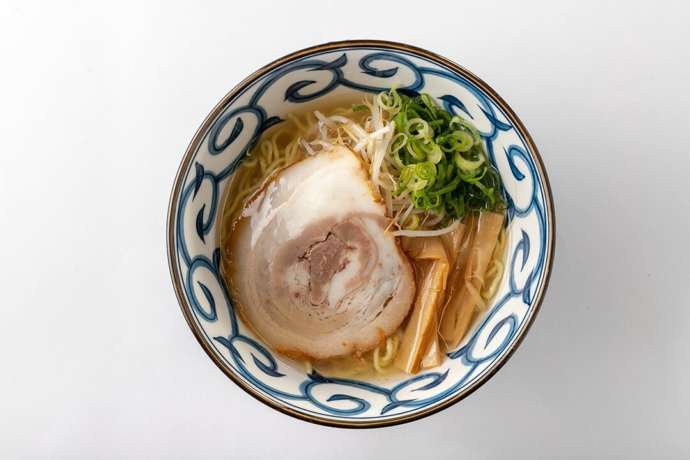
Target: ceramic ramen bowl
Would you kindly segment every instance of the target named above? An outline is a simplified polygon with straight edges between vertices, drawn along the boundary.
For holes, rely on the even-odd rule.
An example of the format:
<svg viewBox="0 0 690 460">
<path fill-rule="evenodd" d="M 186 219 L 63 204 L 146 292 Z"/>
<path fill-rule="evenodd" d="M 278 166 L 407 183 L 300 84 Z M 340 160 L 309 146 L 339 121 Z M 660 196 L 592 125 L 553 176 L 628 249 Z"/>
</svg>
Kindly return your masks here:
<svg viewBox="0 0 690 460">
<path fill-rule="evenodd" d="M 173 285 L 184 316 L 197 339 L 214 363 L 236 384 L 260 401 L 285 413 L 311 422 L 344 427 L 374 427 L 402 423 L 430 415 L 463 399 L 489 379 L 507 361 L 526 334 L 540 307 L 548 281 L 554 249 L 554 208 L 546 172 L 533 141 L 520 120 L 497 93 L 476 76 L 447 59 L 418 48 L 396 43 L 364 40 L 324 44 L 290 54 L 258 70 L 233 89 L 214 107 L 194 136 L 182 160 L 171 195 L 167 231 L 168 256 Z M 273 351 L 248 329 L 236 312 L 220 273 L 219 220 L 222 198 L 236 167 L 242 162 L 253 142 L 268 128 L 284 120 L 288 113 L 334 105 L 333 101 L 376 93 L 392 86 L 429 93 L 447 110 L 470 119 L 481 133 L 489 157 L 501 175 L 508 198 L 506 270 L 498 292 L 487 311 L 457 348 L 450 351 L 441 366 L 414 375 L 360 380 L 323 377 L 317 373 L 310 374 Z"/>
</svg>

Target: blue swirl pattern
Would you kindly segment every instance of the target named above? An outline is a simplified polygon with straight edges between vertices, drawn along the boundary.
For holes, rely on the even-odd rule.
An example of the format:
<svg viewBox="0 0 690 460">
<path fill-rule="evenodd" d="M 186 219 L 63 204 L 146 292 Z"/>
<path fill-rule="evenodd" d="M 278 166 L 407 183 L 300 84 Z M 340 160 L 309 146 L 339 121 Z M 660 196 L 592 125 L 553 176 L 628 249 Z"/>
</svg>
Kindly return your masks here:
<svg viewBox="0 0 690 460">
<path fill-rule="evenodd" d="M 212 124 L 187 173 L 175 212 L 177 260 L 186 297 L 204 334 L 219 355 L 248 383 L 275 400 L 303 411 L 338 418 L 375 419 L 422 409 L 440 402 L 469 386 L 501 355 L 508 350 L 531 312 L 534 295 L 544 277 L 548 232 L 543 180 L 524 140 L 495 102 L 468 79 L 425 58 L 396 51 L 359 48 L 316 54 L 285 64 L 264 76 L 235 98 Z M 278 359 L 242 325 L 236 314 L 231 297 L 222 280 L 217 233 L 221 194 L 228 179 L 264 131 L 283 120 L 273 112 L 294 110 L 291 106 L 308 102 L 337 91 L 379 92 L 394 85 L 403 90 L 428 92 L 436 96 L 447 110 L 472 119 L 480 131 L 490 159 L 505 181 L 510 241 L 507 272 L 496 300 L 464 345 L 448 354 L 449 359 L 439 369 L 410 377 L 391 385 L 302 373 Z"/>
</svg>

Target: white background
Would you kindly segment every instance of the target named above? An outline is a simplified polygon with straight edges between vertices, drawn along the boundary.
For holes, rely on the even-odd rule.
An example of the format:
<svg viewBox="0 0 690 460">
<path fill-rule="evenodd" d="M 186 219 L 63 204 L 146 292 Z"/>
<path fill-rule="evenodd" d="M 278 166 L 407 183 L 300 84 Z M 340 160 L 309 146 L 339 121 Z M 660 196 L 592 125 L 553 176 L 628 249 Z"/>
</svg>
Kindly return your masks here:
<svg viewBox="0 0 690 460">
<path fill-rule="evenodd" d="M 690 163 L 690 10 L 686 2 L 450 2 L 443 5 L 430 2 L 323 1 L 310 4 L 259 1 L 110 3 L 80 2 L 0 2 L 0 245 L 0 458 L 372 458 L 506 458 L 688 458 L 690 454 L 690 403 L 689 200 L 686 187 Z M 349 38 L 381 38 L 411 43 L 439 53 L 469 68 L 493 86 L 522 118 L 540 149 L 552 182 L 557 218 L 557 248 L 551 283 L 539 316 L 518 352 L 498 374 L 467 400 L 425 420 L 381 430 L 341 430 L 312 425 L 277 413 L 248 396 L 221 373 L 197 344 L 180 313 L 169 279 L 165 248 L 166 209 L 173 178 L 186 145 L 211 107 L 244 76 L 277 57 L 311 44 Z"/>
</svg>

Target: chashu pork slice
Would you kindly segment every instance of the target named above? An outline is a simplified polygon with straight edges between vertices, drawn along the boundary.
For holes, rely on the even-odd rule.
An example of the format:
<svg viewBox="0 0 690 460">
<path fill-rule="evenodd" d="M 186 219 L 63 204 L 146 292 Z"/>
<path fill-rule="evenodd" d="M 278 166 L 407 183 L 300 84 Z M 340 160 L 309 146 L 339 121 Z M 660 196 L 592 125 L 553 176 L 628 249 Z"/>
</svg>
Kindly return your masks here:
<svg viewBox="0 0 690 460">
<path fill-rule="evenodd" d="M 335 147 L 281 170 L 251 198 L 234 226 L 225 248 L 232 294 L 241 314 L 261 337 L 277 350 L 292 355 L 323 359 L 370 350 L 398 328 L 407 315 L 416 293 L 413 269 L 393 236 L 385 230 L 387 223 L 384 206 L 375 196 L 365 168 L 355 154 L 345 147 Z"/>
</svg>

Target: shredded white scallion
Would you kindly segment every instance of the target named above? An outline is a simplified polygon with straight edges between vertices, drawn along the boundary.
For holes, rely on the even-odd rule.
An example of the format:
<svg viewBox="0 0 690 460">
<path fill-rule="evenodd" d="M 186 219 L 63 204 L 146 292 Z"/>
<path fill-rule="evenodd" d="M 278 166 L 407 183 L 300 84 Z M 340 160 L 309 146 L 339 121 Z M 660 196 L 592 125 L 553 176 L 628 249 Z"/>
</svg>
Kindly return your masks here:
<svg viewBox="0 0 690 460">
<path fill-rule="evenodd" d="M 307 153 L 311 156 L 315 155 L 317 152 L 314 151 L 310 144 L 305 141 L 306 140 L 301 139 L 300 141 L 300 145 L 305 149 Z"/>
<path fill-rule="evenodd" d="M 352 122 L 353 121 L 343 116 L 337 115 L 333 115 L 327 118 L 333 122 L 343 124 L 347 124 Z"/>
</svg>

